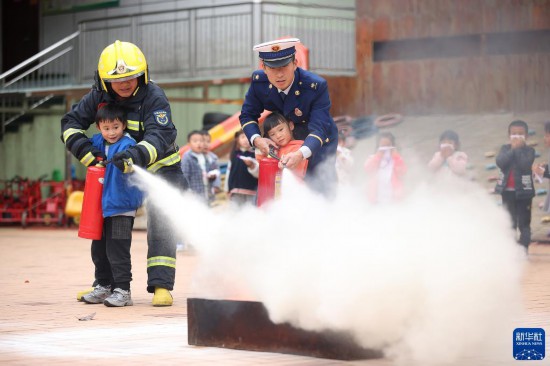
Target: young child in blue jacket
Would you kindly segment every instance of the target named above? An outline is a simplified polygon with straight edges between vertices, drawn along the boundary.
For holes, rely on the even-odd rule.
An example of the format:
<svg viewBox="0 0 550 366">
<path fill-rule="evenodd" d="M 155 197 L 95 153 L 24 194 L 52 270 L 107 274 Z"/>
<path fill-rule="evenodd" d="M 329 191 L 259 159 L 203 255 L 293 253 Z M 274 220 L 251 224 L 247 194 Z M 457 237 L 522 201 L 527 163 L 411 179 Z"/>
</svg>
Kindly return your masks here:
<svg viewBox="0 0 550 366">
<path fill-rule="evenodd" d="M 92 241 L 91 255 L 95 268 L 96 285 L 93 291 L 83 296 L 82 300 L 87 303 L 94 304 L 102 303 L 107 306 L 114 307 L 129 306 L 133 305 L 130 289 L 130 283 L 132 279 L 130 250 L 132 238 L 132 232 L 136 210 L 142 205 L 143 195 L 139 189 L 128 182 L 129 174 L 124 174 L 112 164 L 106 164 L 102 200 L 102 207 L 104 219 L 102 239 Z M 108 159 L 118 152 L 124 151 L 129 147 L 135 145 L 136 141 L 125 132 L 127 121 L 124 109 L 114 104 L 107 104 L 98 109 L 95 122 L 100 133 L 96 134 L 90 139 L 94 147 L 103 152 Z"/>
</svg>

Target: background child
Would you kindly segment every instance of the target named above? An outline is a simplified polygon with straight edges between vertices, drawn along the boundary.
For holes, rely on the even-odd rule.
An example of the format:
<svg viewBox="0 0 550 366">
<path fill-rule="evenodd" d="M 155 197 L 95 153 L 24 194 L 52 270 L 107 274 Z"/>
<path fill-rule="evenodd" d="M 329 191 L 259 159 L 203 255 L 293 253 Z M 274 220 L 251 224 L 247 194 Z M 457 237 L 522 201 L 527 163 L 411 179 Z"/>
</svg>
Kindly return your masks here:
<svg viewBox="0 0 550 366">
<path fill-rule="evenodd" d="M 447 130 L 441 134 L 439 141 L 439 151 L 436 152 L 427 166 L 433 171 L 447 170 L 459 176 L 465 176 L 468 162 L 468 157 L 464 152 L 459 151 L 460 147 L 459 136 L 455 131 Z"/>
<path fill-rule="evenodd" d="M 288 120 L 281 114 L 277 112 L 273 112 L 267 116 L 263 124 L 263 136 L 276 143 L 278 147 L 277 152 L 278 156 L 281 158 L 286 154 L 297 151 L 303 144 L 303 140 L 295 140 L 293 136 L 294 124 L 293 122 Z M 307 169 L 308 161 L 309 160 L 305 159 L 292 169 L 293 173 L 299 177 L 304 178 Z M 257 151 L 257 155 L 261 156 Z"/>
<path fill-rule="evenodd" d="M 228 173 L 226 177 L 228 195 L 230 200 L 238 205 L 249 204 L 254 204 L 255 200 L 258 182 L 258 171 L 259 164 L 255 158 L 255 153 L 243 131 L 240 130 L 235 133 L 235 140 L 229 163 L 227 169 Z"/>
<path fill-rule="evenodd" d="M 136 187 L 128 185 L 128 175 L 124 174 L 112 164 L 107 164 L 105 174 L 103 186 L 102 205 L 104 219 L 102 240 L 92 240 L 91 252 L 95 270 L 96 285 L 92 291 L 81 298 L 84 302 L 92 304 L 102 303 L 107 306 L 116 307 L 133 305 L 130 289 L 130 281 L 132 280 L 130 251 L 134 221 L 136 210 L 142 205 L 142 194 Z M 127 122 L 124 111 L 119 106 L 108 104 L 97 110 L 96 125 L 101 133 L 95 135 L 90 139 L 94 147 L 103 152 L 108 159 L 118 152 L 136 144 L 135 140 L 124 132 Z"/>
<path fill-rule="evenodd" d="M 383 132 L 378 135 L 377 144 L 377 152 L 369 157 L 365 163 L 365 169 L 369 174 L 368 195 L 371 202 L 376 203 L 387 203 L 402 198 L 403 194 L 403 177 L 406 171 L 406 167 L 402 158 L 398 153 L 395 146 L 395 137 L 389 132 Z"/>
<path fill-rule="evenodd" d="M 336 170 L 338 178 L 338 183 L 343 184 L 350 183 L 351 179 L 350 178 L 353 165 L 354 162 L 351 150 L 345 147 L 346 139 L 345 135 L 341 132 L 339 132 L 338 139 L 338 144 L 336 154 Z"/>
<path fill-rule="evenodd" d="M 502 195 L 502 202 L 504 206 L 510 214 L 514 230 L 519 228 L 520 234 L 519 243 L 527 249 L 531 240 L 531 228 L 530 230 L 532 200 L 535 194 L 532 176 L 532 167 L 535 157 L 535 150 L 531 147 L 526 145 L 526 140 L 528 133 L 528 125 L 523 121 L 517 120 L 510 123 L 508 131 L 510 143 L 502 146 L 496 158 L 496 163 L 501 171 L 501 176 L 494 191 Z"/>
<path fill-rule="evenodd" d="M 542 178 L 546 178 L 550 179 L 549 163 L 545 163 L 543 164 L 539 164 L 534 167 L 534 172 L 538 177 Z M 544 123 L 545 132 L 544 139 L 545 146 L 550 149 L 550 121 Z M 545 201 L 541 207 L 546 213 L 550 213 L 550 195 L 546 195 Z M 550 232 L 546 235 L 550 236 Z M 550 186 L 549 189 L 550 191 Z"/>
<path fill-rule="evenodd" d="M 215 202 L 215 195 L 221 191 L 221 173 L 219 169 L 218 156 L 210 150 L 211 137 L 208 131 L 202 129 L 201 133 L 204 139 L 204 153 L 206 157 L 208 163 L 207 165 L 211 167 L 216 167 L 211 170 L 207 172 L 207 177 L 211 182 L 211 188 L 209 192 L 209 202 Z"/>
<path fill-rule="evenodd" d="M 208 172 L 209 172 L 218 168 L 213 163 L 209 161 L 204 153 L 204 137 L 201 131 L 195 130 L 188 133 L 188 141 L 190 149 L 183 157 L 181 163 L 181 167 L 184 175 L 187 179 L 189 183 L 189 189 L 204 199 L 204 201 L 208 203 L 210 198 L 209 192 L 211 191 L 213 180 L 208 177 Z"/>
</svg>

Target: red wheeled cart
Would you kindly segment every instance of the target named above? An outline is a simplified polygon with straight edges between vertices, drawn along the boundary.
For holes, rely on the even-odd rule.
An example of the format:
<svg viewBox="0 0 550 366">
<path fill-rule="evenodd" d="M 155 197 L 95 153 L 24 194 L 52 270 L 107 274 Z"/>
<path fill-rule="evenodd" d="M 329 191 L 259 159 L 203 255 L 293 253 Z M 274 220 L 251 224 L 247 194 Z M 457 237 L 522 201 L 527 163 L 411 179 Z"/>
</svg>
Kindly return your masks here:
<svg viewBox="0 0 550 366">
<path fill-rule="evenodd" d="M 24 227 L 30 224 L 37 223 L 48 225 L 55 224 L 60 225 L 65 225 L 67 220 L 64 212 L 67 198 L 67 190 L 63 181 L 52 181 L 44 180 L 44 176 L 36 180 L 31 180 L 17 176 L 10 180 L 0 180 L 0 224 L 15 224 L 19 223 Z M 83 186 L 82 181 L 73 181 L 73 185 L 77 183 L 77 189 Z"/>
<path fill-rule="evenodd" d="M 21 217 L 21 225 L 25 228 L 28 224 L 39 223 L 50 226 L 53 222 L 62 227 L 66 222 L 64 213 L 66 198 L 66 190 L 64 186 L 64 182 L 48 181 L 39 180 L 32 182 L 31 189 L 32 194 L 30 195 L 27 208 L 23 213 Z"/>
</svg>

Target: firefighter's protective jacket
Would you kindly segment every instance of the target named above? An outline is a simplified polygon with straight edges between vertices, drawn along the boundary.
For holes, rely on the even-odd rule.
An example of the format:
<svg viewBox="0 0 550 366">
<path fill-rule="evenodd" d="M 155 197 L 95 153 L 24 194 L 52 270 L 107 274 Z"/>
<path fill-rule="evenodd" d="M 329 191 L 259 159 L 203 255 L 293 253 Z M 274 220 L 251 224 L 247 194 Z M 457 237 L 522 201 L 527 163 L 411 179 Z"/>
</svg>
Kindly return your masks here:
<svg viewBox="0 0 550 366">
<path fill-rule="evenodd" d="M 85 133 L 95 122 L 96 111 L 104 104 L 113 103 L 123 106 L 128 112 L 127 116 L 128 122 L 127 131 L 138 143 L 127 150 L 132 157 L 133 163 L 146 168 L 153 173 L 166 166 L 171 166 L 180 163 L 179 148 L 175 142 L 177 131 L 172 121 L 170 106 L 167 98 L 163 90 L 150 80 L 146 85 L 139 85 L 132 97 L 122 100 L 116 100 L 114 96 L 95 87 L 76 104 L 72 108 L 61 120 L 62 132 L 62 139 L 71 153 L 87 167 L 95 161 L 94 149 Z"/>
</svg>

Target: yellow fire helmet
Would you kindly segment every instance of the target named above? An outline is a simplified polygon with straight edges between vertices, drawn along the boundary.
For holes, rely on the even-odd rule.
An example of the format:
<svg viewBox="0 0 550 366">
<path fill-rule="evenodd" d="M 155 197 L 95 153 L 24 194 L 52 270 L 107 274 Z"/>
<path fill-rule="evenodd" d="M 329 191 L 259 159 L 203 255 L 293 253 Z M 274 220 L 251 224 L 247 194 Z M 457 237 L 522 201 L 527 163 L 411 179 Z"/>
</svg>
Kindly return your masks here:
<svg viewBox="0 0 550 366">
<path fill-rule="evenodd" d="M 129 80 L 144 75 L 144 82 L 148 83 L 148 75 L 146 58 L 140 49 L 132 43 L 128 42 L 122 42 L 117 39 L 114 43 L 106 47 L 101 53 L 98 64 L 98 73 L 99 81 L 103 90 L 108 91 L 105 82 L 122 81 Z"/>
</svg>

